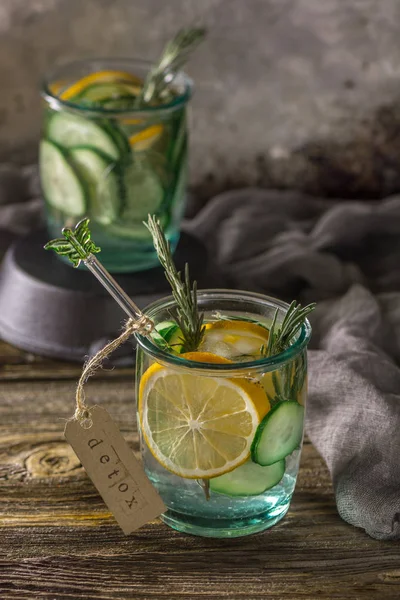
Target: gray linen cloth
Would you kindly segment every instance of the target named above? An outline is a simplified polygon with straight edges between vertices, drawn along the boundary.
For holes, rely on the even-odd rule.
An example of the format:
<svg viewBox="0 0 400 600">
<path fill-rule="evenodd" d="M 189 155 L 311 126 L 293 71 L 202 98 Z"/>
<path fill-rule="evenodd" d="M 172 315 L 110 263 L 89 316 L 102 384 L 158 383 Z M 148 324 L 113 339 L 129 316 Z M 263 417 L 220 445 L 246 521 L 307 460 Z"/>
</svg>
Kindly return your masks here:
<svg viewBox="0 0 400 600">
<path fill-rule="evenodd" d="M 365 530 L 371 536 L 380 539 L 400 539 L 400 294 L 392 292 L 375 297 L 363 287 L 355 285 L 340 299 L 321 303 L 314 321 L 315 341 L 320 349 L 310 351 L 310 391 L 307 424 L 308 435 L 327 463 L 332 476 L 338 511 L 344 520 Z"/>
<path fill-rule="evenodd" d="M 191 219 L 184 222 L 183 228 L 204 242 L 209 250 L 212 278 L 219 286 L 263 292 L 290 300 L 296 297 L 303 302 L 318 301 L 319 305 L 312 319 L 314 333 L 310 353 L 309 401 L 306 426 L 309 436 L 327 463 L 332 476 L 338 510 L 343 519 L 379 539 L 400 539 L 400 224 L 400 195 L 378 202 L 339 201 L 314 198 L 293 192 L 246 189 L 222 194 L 214 198 Z M 42 220 L 35 169 L 27 168 L 18 175 L 11 166 L 0 171 L 0 228 L 18 234 L 36 226 Z M 24 205 L 12 204 L 17 196 Z"/>
<path fill-rule="evenodd" d="M 332 476 L 338 510 L 343 519 L 379 539 L 400 539 L 400 195 L 378 202 L 366 202 L 321 200 L 296 193 L 247 189 L 222 194 L 211 201 L 184 227 L 207 244 L 213 264 L 214 275 L 222 286 L 255 290 L 290 299 L 297 297 L 304 302 L 318 300 L 319 305 L 312 319 L 314 333 L 310 353 L 309 399 L 306 428 L 310 438 L 325 460 Z"/>
</svg>

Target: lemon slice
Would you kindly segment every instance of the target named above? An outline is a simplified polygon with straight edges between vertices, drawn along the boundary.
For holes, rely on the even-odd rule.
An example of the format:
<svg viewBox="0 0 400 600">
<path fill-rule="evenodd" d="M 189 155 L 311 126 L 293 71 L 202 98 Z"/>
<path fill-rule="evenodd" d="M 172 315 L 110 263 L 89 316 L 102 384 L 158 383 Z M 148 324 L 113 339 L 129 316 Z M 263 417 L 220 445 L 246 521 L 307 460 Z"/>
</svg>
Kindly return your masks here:
<svg viewBox="0 0 400 600">
<path fill-rule="evenodd" d="M 52 94 L 57 95 L 58 95 L 61 90 L 66 86 L 68 82 L 64 80 L 57 80 L 59 81 L 52 82 L 48 87 Z"/>
<path fill-rule="evenodd" d="M 125 83 L 130 83 L 140 87 L 143 83 L 142 80 L 136 76 L 128 72 L 115 70 L 104 70 L 88 74 L 77 81 L 66 89 L 60 96 L 61 99 L 66 100 L 70 99 L 79 94 L 89 86 L 98 83 L 105 83 L 109 82 L 118 83 L 118 82 Z"/>
<path fill-rule="evenodd" d="M 211 478 L 231 471 L 246 461 L 249 456 L 251 444 L 260 421 L 270 409 L 268 400 L 261 386 L 242 378 L 211 377 L 165 367 L 155 363 L 149 367 L 142 377 L 139 390 L 139 412 L 143 436 L 151 452 L 160 464 L 173 473 L 185 478 Z M 195 352 L 181 355 L 185 358 L 199 362 L 226 363 L 230 361 L 209 353 Z"/>
<path fill-rule="evenodd" d="M 222 320 L 214 322 L 207 323 L 202 345 L 201 350 L 208 351 L 233 360 L 239 357 L 244 357 L 255 358 L 260 356 L 260 352 L 261 346 L 267 343 L 269 335 L 268 330 L 260 325 L 251 322 L 235 320 Z"/>
<path fill-rule="evenodd" d="M 141 151 L 145 150 L 154 145 L 160 138 L 163 132 L 164 128 L 161 124 L 157 124 L 149 127 L 141 131 L 130 136 L 129 141 L 130 145 L 135 149 L 133 150 Z"/>
</svg>

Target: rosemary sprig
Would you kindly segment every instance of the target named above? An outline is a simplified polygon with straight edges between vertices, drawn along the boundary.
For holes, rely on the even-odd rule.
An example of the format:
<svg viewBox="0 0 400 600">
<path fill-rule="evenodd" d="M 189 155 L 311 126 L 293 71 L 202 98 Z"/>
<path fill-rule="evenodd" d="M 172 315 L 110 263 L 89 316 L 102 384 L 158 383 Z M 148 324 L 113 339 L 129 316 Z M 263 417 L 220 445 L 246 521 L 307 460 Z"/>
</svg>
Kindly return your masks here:
<svg viewBox="0 0 400 600">
<path fill-rule="evenodd" d="M 316 305 L 315 303 L 310 304 L 304 307 L 304 308 L 294 300 L 290 305 L 279 329 L 276 328 L 277 317 L 279 308 L 276 310 L 270 330 L 268 342 L 267 344 L 261 347 L 261 354 L 264 358 L 278 354 L 287 348 L 293 338 L 299 331 L 303 325 L 308 315 L 315 309 Z"/>
<path fill-rule="evenodd" d="M 262 356 L 267 357 L 275 355 L 281 352 L 287 348 L 292 340 L 302 327 L 307 317 L 316 307 L 315 303 L 303 307 L 294 300 L 290 305 L 288 310 L 279 329 L 277 329 L 277 324 L 278 308 L 275 312 L 268 339 L 268 343 L 262 346 L 260 351 Z M 272 377 L 275 393 L 275 397 L 269 397 L 272 406 L 278 402 L 297 398 L 303 386 L 306 375 L 306 360 L 303 354 L 293 362 L 289 362 L 282 369 L 280 378 L 278 377 L 277 372 L 273 370 Z"/>
<path fill-rule="evenodd" d="M 188 264 L 185 265 L 185 271 L 184 280 L 182 281 L 181 273 L 177 271 L 173 258 L 169 243 L 166 239 L 163 231 L 158 220 L 153 216 L 149 215 L 147 223 L 144 223 L 153 237 L 153 243 L 160 262 L 165 271 L 165 275 L 171 287 L 172 293 L 177 305 L 176 321 L 182 333 L 182 343 L 184 352 L 196 351 L 200 345 L 204 335 L 205 328 L 203 323 L 204 319 L 204 314 L 199 314 L 197 302 L 197 282 L 193 281 L 192 287 L 190 281 Z"/>
<path fill-rule="evenodd" d="M 278 313 L 278 309 L 276 309 L 274 316 L 269 333 L 268 341 L 267 345 L 262 345 L 261 350 L 260 352 L 262 356 L 268 357 L 274 354 L 274 342 L 276 338 L 275 330 Z"/>
<path fill-rule="evenodd" d="M 204 39 L 206 32 L 205 28 L 193 28 L 181 29 L 173 39 L 168 42 L 164 49 L 159 61 L 150 71 L 146 78 L 140 95 L 138 99 L 138 106 L 145 105 L 153 102 L 162 101 L 168 92 L 168 88 L 179 70 L 180 70 L 187 60 L 190 54 L 199 44 Z"/>
</svg>

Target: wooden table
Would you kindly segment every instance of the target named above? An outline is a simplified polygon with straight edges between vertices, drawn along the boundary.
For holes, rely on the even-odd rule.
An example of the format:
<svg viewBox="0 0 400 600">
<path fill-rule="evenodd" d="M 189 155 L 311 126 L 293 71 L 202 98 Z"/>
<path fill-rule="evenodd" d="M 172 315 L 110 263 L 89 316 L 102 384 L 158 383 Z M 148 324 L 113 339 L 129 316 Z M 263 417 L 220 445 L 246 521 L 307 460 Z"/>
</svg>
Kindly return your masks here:
<svg viewBox="0 0 400 600">
<path fill-rule="evenodd" d="M 80 369 L 77 365 L 41 359 L 0 343 L 0 600 L 61 599 L 217 599 L 375 599 L 400 598 L 400 544 L 372 540 L 362 531 L 344 523 L 337 515 L 329 475 L 323 462 L 310 443 L 305 444 L 300 474 L 291 509 L 283 521 L 268 532 L 240 539 L 226 540 L 203 539 L 177 533 L 158 521 L 150 523 L 126 538 L 110 515 L 63 436 L 64 420 L 73 413 L 74 389 Z M 88 386 L 88 399 L 108 408 L 134 450 L 139 450 L 134 417 L 133 370 L 102 372 Z"/>
</svg>

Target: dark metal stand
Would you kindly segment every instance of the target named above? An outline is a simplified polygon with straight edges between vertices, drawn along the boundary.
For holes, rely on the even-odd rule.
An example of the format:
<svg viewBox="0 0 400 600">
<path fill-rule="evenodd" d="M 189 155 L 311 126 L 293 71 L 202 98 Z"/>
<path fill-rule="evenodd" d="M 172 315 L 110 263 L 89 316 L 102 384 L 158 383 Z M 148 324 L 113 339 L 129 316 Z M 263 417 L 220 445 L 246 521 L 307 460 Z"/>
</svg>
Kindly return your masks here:
<svg viewBox="0 0 400 600">
<path fill-rule="evenodd" d="M 85 269 L 75 269 L 60 261 L 54 253 L 44 251 L 43 246 L 49 237 L 43 230 L 19 240 L 10 247 L 3 261 L 0 273 L 0 338 L 22 349 L 43 355 L 64 359 L 80 361 L 97 350 L 108 340 L 118 335 L 125 317 L 123 312 L 92 275 Z M 171 292 L 161 267 L 150 270 L 136 273 L 115 275 L 116 280 L 141 308 Z M 178 267 L 183 270 L 185 262 L 189 262 L 192 277 L 198 281 L 199 287 L 206 287 L 207 256 L 203 245 L 193 237 L 183 233 L 174 256 Z"/>
</svg>

